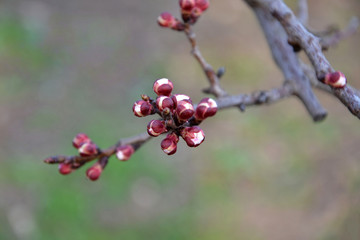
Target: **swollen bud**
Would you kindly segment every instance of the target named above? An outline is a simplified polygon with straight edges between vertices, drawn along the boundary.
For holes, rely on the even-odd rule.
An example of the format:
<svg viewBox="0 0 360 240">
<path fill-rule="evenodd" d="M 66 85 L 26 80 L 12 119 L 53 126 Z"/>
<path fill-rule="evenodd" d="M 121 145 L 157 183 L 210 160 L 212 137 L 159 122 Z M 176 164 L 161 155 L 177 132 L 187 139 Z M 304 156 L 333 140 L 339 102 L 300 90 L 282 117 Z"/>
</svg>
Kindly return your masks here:
<svg viewBox="0 0 360 240">
<path fill-rule="evenodd" d="M 164 12 L 162 13 L 161 13 L 157 20 L 158 24 L 162 27 L 169 27 L 169 28 L 173 27 L 176 23 L 176 19 L 168 12 Z"/>
<path fill-rule="evenodd" d="M 58 167 L 59 173 L 63 175 L 67 175 L 71 173 L 73 170 L 71 166 L 71 164 L 64 163 L 60 163 Z"/>
<path fill-rule="evenodd" d="M 163 139 L 161 143 L 161 148 L 164 152 L 165 153 L 168 155 L 172 155 L 176 153 L 177 147 L 177 142 L 172 138 L 167 137 Z"/>
<path fill-rule="evenodd" d="M 174 104 L 173 100 L 169 97 L 165 96 L 159 96 L 156 100 L 156 104 L 159 110 L 162 111 L 166 108 L 170 108 L 168 109 L 172 110 L 174 109 Z"/>
<path fill-rule="evenodd" d="M 91 139 L 84 133 L 78 133 L 74 138 L 72 141 L 73 146 L 78 149 L 79 148 L 85 143 L 87 143 L 91 142 Z"/>
<path fill-rule="evenodd" d="M 196 126 L 191 126 L 193 127 L 185 127 L 185 128 L 181 130 L 181 135 L 189 147 L 196 147 L 200 145 L 205 139 L 205 135 L 203 131 L 200 127 Z"/>
<path fill-rule="evenodd" d="M 189 96 L 182 94 L 175 94 L 171 96 L 172 99 L 174 103 L 175 108 L 177 107 L 177 103 L 183 100 L 187 100 L 191 102 L 192 104 L 191 98 Z"/>
<path fill-rule="evenodd" d="M 201 100 L 197 106 L 195 113 L 195 118 L 198 120 L 203 120 L 208 117 L 214 116 L 216 113 L 218 108 L 217 105 L 216 101 L 210 98 L 205 98 Z"/>
<path fill-rule="evenodd" d="M 162 78 L 155 81 L 153 87 L 154 92 L 159 96 L 163 95 L 164 96 L 170 96 L 173 89 L 173 84 L 170 80 L 166 78 Z"/>
<path fill-rule="evenodd" d="M 86 171 L 86 176 L 87 176 L 89 180 L 94 181 L 95 181 L 99 178 L 101 174 L 103 169 L 102 168 L 101 164 L 98 162 L 95 163 L 95 164 Z"/>
<path fill-rule="evenodd" d="M 191 11 L 194 6 L 195 6 L 195 0 L 179 0 L 179 3 L 181 10 L 187 11 Z"/>
<path fill-rule="evenodd" d="M 119 160 L 124 161 L 128 160 L 135 151 L 132 145 L 122 145 L 124 146 L 119 146 L 116 150 L 116 155 Z"/>
<path fill-rule="evenodd" d="M 335 72 L 326 74 L 325 78 L 324 79 L 324 83 L 331 86 L 335 88 L 342 88 L 346 86 L 347 80 L 345 76 L 342 72 L 338 71 Z"/>
<path fill-rule="evenodd" d="M 98 153 L 98 149 L 97 145 L 91 142 L 89 143 L 84 143 L 78 150 L 81 156 L 83 156 L 83 157 L 96 155 Z"/>
<path fill-rule="evenodd" d="M 205 11 L 209 6 L 209 0 L 195 0 L 195 6 L 201 10 L 201 11 Z"/>
<path fill-rule="evenodd" d="M 133 108 L 134 115 L 138 117 L 143 117 L 147 116 L 151 114 L 153 108 L 151 104 L 148 102 L 143 100 L 139 100 L 134 103 Z"/>
<path fill-rule="evenodd" d="M 192 104 L 189 100 L 182 100 L 177 103 L 176 113 L 179 120 L 184 121 L 188 120 L 190 118 L 194 115 L 194 108 Z"/>
<path fill-rule="evenodd" d="M 150 136 L 156 137 L 160 135 L 165 132 L 166 132 L 166 129 L 165 122 L 160 120 L 151 120 L 147 126 L 147 131 Z"/>
</svg>

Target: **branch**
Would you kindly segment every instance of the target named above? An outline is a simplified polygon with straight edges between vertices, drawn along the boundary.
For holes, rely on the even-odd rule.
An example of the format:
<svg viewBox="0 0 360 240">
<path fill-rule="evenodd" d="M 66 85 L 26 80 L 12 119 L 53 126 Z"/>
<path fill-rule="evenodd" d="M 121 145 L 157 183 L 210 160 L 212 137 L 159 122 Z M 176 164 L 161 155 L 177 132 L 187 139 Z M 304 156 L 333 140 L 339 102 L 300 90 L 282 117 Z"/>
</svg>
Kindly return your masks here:
<svg viewBox="0 0 360 240">
<path fill-rule="evenodd" d="M 197 45 L 196 36 L 192 29 L 191 25 L 187 24 L 186 23 L 185 29 L 184 31 L 191 45 L 192 50 L 191 51 L 192 54 L 196 59 L 199 63 L 203 70 L 210 84 L 209 88 L 204 90 L 205 93 L 209 93 L 214 95 L 216 97 L 221 97 L 226 96 L 228 95 L 226 91 L 222 89 L 219 83 L 219 78 L 217 74 L 209 63 L 205 60 L 200 51 L 198 46 Z"/>
</svg>

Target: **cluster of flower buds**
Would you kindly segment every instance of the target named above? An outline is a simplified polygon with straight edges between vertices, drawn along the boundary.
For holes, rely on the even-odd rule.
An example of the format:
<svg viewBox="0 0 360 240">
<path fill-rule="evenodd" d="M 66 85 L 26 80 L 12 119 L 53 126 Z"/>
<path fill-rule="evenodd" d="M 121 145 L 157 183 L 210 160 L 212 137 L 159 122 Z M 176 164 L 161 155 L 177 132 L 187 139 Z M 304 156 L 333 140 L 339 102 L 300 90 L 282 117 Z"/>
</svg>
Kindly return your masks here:
<svg viewBox="0 0 360 240">
<path fill-rule="evenodd" d="M 343 88 L 347 84 L 347 80 L 345 76 L 342 72 L 338 71 L 335 71 L 337 72 L 327 73 L 324 79 L 324 83 L 331 86 L 335 88 Z"/>
<path fill-rule="evenodd" d="M 170 80 L 163 78 L 155 81 L 153 87 L 154 92 L 158 95 L 154 100 L 145 95 L 142 95 L 142 100 L 136 101 L 133 106 L 134 115 L 138 117 L 143 117 L 158 113 L 162 119 L 152 120 L 147 124 L 147 131 L 150 136 L 157 137 L 164 133 L 168 133 L 161 143 L 161 148 L 166 154 L 171 155 L 175 153 L 177 149 L 177 144 L 179 140 L 179 135 L 183 138 L 189 147 L 197 147 L 204 141 L 205 135 L 202 129 L 198 126 L 203 120 L 216 114 L 218 108 L 216 103 L 213 99 L 207 98 L 202 99 L 195 108 L 190 97 L 183 94 L 172 94 L 173 84 Z"/>
<path fill-rule="evenodd" d="M 102 154 L 100 149 L 98 147 L 87 135 L 83 133 L 78 133 L 74 138 L 72 142 L 73 146 L 78 150 L 80 157 L 83 157 L 82 161 L 74 161 L 70 158 L 66 160 L 62 160 L 59 165 L 59 172 L 63 175 L 67 175 L 85 164 L 88 160 L 99 159 L 91 167 L 86 170 L 86 176 L 92 181 L 97 180 L 106 166 L 108 162 L 109 156 Z M 122 161 L 128 160 L 135 151 L 135 148 L 130 144 L 125 145 L 121 145 L 116 148 L 115 153 L 118 159 Z M 137 112 L 144 112 L 137 116 L 142 116 L 148 114 L 146 111 L 150 111 L 148 110 L 144 111 L 141 103 L 136 106 Z M 58 163 L 57 157 L 52 157 L 45 159 L 45 163 Z M 79 157 L 72 157 L 72 159 L 75 159 Z"/>
<path fill-rule="evenodd" d="M 207 0 L 179 0 L 180 10 L 181 8 L 181 14 L 183 21 L 183 22 L 177 19 L 171 14 L 169 12 L 165 12 L 161 13 L 157 20 L 159 25 L 162 27 L 170 28 L 174 30 L 181 31 L 185 30 L 185 24 L 194 24 L 202 14 L 209 6 L 209 1 Z"/>
</svg>

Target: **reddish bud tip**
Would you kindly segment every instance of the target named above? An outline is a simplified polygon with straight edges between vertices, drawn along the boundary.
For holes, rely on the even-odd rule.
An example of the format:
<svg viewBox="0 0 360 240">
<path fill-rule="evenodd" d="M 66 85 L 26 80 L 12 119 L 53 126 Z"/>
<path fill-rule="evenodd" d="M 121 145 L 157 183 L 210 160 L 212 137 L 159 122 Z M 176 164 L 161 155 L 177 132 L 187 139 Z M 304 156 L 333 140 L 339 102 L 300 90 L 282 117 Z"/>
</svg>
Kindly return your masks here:
<svg viewBox="0 0 360 240">
<path fill-rule="evenodd" d="M 170 139 L 176 143 L 180 142 L 179 141 L 179 136 L 174 132 L 167 134 L 166 138 Z"/>
<path fill-rule="evenodd" d="M 162 111 L 166 108 L 170 108 L 168 109 L 172 110 L 174 109 L 174 104 L 173 100 L 169 97 L 165 96 L 159 96 L 156 100 L 156 104 L 159 110 Z"/>
<path fill-rule="evenodd" d="M 177 103 L 176 113 L 179 120 L 184 121 L 188 120 L 190 118 L 194 115 L 194 108 L 192 104 L 189 100 L 182 100 Z"/>
<path fill-rule="evenodd" d="M 155 81 L 153 87 L 154 92 L 159 96 L 163 95 L 164 96 L 170 96 L 173 89 L 173 83 L 169 80 L 167 78 L 163 78 Z"/>
<path fill-rule="evenodd" d="M 181 130 L 181 135 L 189 147 L 196 147 L 200 145 L 205 139 L 205 135 L 203 131 L 200 127 L 196 126 L 191 126 L 193 127 L 187 127 Z"/>
<path fill-rule="evenodd" d="M 133 108 L 134 115 L 138 117 L 143 117 L 147 116 L 151 114 L 153 108 L 151 104 L 148 102 L 143 100 L 139 100 L 134 103 Z"/>
<path fill-rule="evenodd" d="M 168 155 L 172 155 L 176 153 L 177 147 L 177 142 L 175 141 L 171 138 L 166 137 L 166 138 L 163 139 L 161 143 L 161 149 Z"/>
<path fill-rule="evenodd" d="M 164 12 L 162 13 L 161 13 L 157 20 L 158 24 L 162 27 L 171 27 L 175 24 L 176 20 L 169 12 Z"/>
<path fill-rule="evenodd" d="M 84 143 L 78 150 L 81 156 L 92 156 L 97 154 L 98 152 L 98 150 L 97 145 L 91 142 L 89 143 Z"/>
<path fill-rule="evenodd" d="M 101 175 L 103 169 L 102 168 L 99 162 L 96 162 L 95 164 L 86 171 L 86 176 L 87 176 L 89 180 L 94 181 L 96 181 Z"/>
<path fill-rule="evenodd" d="M 196 109 L 195 114 L 195 118 L 198 120 L 203 120 L 207 118 L 208 117 L 214 116 L 216 113 L 218 108 L 217 105 L 216 101 L 210 98 L 205 98 L 201 100 Z"/>
<path fill-rule="evenodd" d="M 71 166 L 71 164 L 69 164 L 61 163 L 60 165 L 59 163 L 58 169 L 60 174 L 65 175 L 66 175 L 70 174 L 73 170 Z"/>
<path fill-rule="evenodd" d="M 205 11 L 209 6 L 209 0 L 195 0 L 195 6 L 201 10 L 201 11 Z"/>
<path fill-rule="evenodd" d="M 123 161 L 127 161 L 135 151 L 132 145 L 125 145 L 118 147 L 116 150 L 116 155 L 119 160 Z"/>
<path fill-rule="evenodd" d="M 327 74 L 324 79 L 324 83 L 331 86 L 335 88 L 343 88 L 347 84 L 347 80 L 345 76 L 342 72 L 338 71 L 335 72 Z"/>
<path fill-rule="evenodd" d="M 147 126 L 147 131 L 150 136 L 156 137 L 160 135 L 165 132 L 166 132 L 166 129 L 165 122 L 160 120 L 151 120 Z"/>
<path fill-rule="evenodd" d="M 187 11 L 191 11 L 191 10 L 195 5 L 195 0 L 179 0 L 179 4 L 181 9 Z"/>
<path fill-rule="evenodd" d="M 183 100 L 186 100 L 191 102 L 192 104 L 191 98 L 189 96 L 182 94 L 175 94 L 172 96 L 171 97 L 174 103 L 174 107 L 176 108 L 177 107 L 177 103 Z"/>
<path fill-rule="evenodd" d="M 85 143 L 87 143 L 91 142 L 91 139 L 84 133 L 78 133 L 74 138 L 72 141 L 73 146 L 78 149 L 79 148 Z"/>
</svg>

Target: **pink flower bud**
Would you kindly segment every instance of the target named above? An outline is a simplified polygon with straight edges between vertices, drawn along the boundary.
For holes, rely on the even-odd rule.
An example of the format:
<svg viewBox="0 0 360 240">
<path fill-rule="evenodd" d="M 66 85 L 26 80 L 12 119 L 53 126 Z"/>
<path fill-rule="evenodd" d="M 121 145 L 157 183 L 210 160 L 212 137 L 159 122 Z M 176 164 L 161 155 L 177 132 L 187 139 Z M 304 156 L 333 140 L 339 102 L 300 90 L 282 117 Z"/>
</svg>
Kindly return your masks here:
<svg viewBox="0 0 360 240">
<path fill-rule="evenodd" d="M 123 161 L 127 161 L 135 151 L 132 145 L 122 145 L 124 146 L 119 146 L 116 150 L 116 155 L 119 160 Z"/>
<path fill-rule="evenodd" d="M 161 13 L 157 20 L 158 24 L 162 27 L 171 27 L 176 23 L 176 19 L 168 12 L 164 12 L 162 13 Z"/>
<path fill-rule="evenodd" d="M 163 139 L 161 143 L 161 148 L 167 155 L 171 155 L 176 153 L 177 147 L 177 142 L 176 142 L 172 140 L 174 139 L 170 138 L 167 137 Z"/>
<path fill-rule="evenodd" d="M 189 147 L 196 147 L 200 145 L 205 139 L 205 135 L 203 131 L 200 127 L 196 126 L 191 126 L 193 127 L 187 127 L 181 130 L 181 135 Z"/>
<path fill-rule="evenodd" d="M 170 139 L 176 143 L 180 142 L 179 141 L 179 137 L 176 133 L 172 132 L 172 133 L 167 134 L 166 138 Z"/>
<path fill-rule="evenodd" d="M 176 113 L 179 120 L 184 121 L 188 120 L 190 118 L 194 115 L 194 108 L 192 104 L 189 100 L 182 100 L 177 103 Z"/>
<path fill-rule="evenodd" d="M 84 143 L 78 150 L 80 154 L 80 155 L 85 157 L 88 156 L 92 156 L 97 154 L 98 152 L 98 150 L 97 145 L 91 142 L 87 143 Z"/>
<path fill-rule="evenodd" d="M 103 170 L 100 163 L 98 162 L 95 163 L 95 164 L 86 171 L 86 176 L 87 176 L 89 180 L 94 181 L 96 181 L 100 176 Z"/>
<path fill-rule="evenodd" d="M 170 96 L 173 89 L 173 83 L 169 80 L 167 78 L 163 78 L 155 81 L 153 87 L 154 92 L 159 96 L 163 95 L 164 96 Z"/>
<path fill-rule="evenodd" d="M 210 98 L 203 98 L 197 106 L 195 113 L 195 118 L 198 120 L 203 120 L 208 117 L 214 116 L 216 114 L 218 107 L 217 109 L 217 105 L 216 101 Z"/>
<path fill-rule="evenodd" d="M 150 136 L 156 137 L 160 135 L 165 132 L 166 132 L 166 129 L 165 122 L 160 120 L 151 120 L 147 126 L 147 131 Z"/>
<path fill-rule="evenodd" d="M 192 22 L 195 23 L 199 17 L 200 17 L 203 12 L 203 10 L 202 10 L 198 7 L 194 7 L 191 12 L 191 14 Z"/>
<path fill-rule="evenodd" d="M 170 108 L 168 109 L 172 110 L 174 109 L 174 104 L 173 100 L 169 97 L 165 96 L 160 96 L 156 99 L 156 103 L 159 110 L 162 111 L 166 108 Z"/>
<path fill-rule="evenodd" d="M 201 11 L 205 11 L 209 6 L 209 0 L 195 0 L 195 6 L 201 10 Z"/>
<path fill-rule="evenodd" d="M 147 116 L 151 114 L 153 108 L 151 104 L 148 102 L 143 100 L 139 100 L 134 103 L 133 108 L 134 115 L 138 117 L 143 117 Z"/>
<path fill-rule="evenodd" d="M 91 139 L 84 133 L 78 133 L 74 138 L 72 142 L 73 146 L 78 149 L 79 148 L 85 143 L 87 143 L 91 142 Z"/>
<path fill-rule="evenodd" d="M 335 88 L 342 88 L 346 86 L 347 80 L 345 76 L 342 72 L 338 71 L 335 72 L 326 74 L 324 81 L 324 83 L 331 86 Z"/>
<path fill-rule="evenodd" d="M 195 0 L 179 0 L 179 4 L 181 9 L 187 11 L 191 11 L 191 10 L 195 5 Z"/>
<path fill-rule="evenodd" d="M 176 108 L 177 107 L 177 103 L 183 100 L 187 100 L 191 102 L 192 104 L 191 98 L 189 96 L 182 94 L 175 94 L 172 96 L 171 97 L 174 103 L 174 107 Z"/>
<path fill-rule="evenodd" d="M 71 164 L 60 163 L 58 167 L 58 168 L 60 174 L 65 175 L 70 174 L 73 170 L 71 166 Z"/>
</svg>

